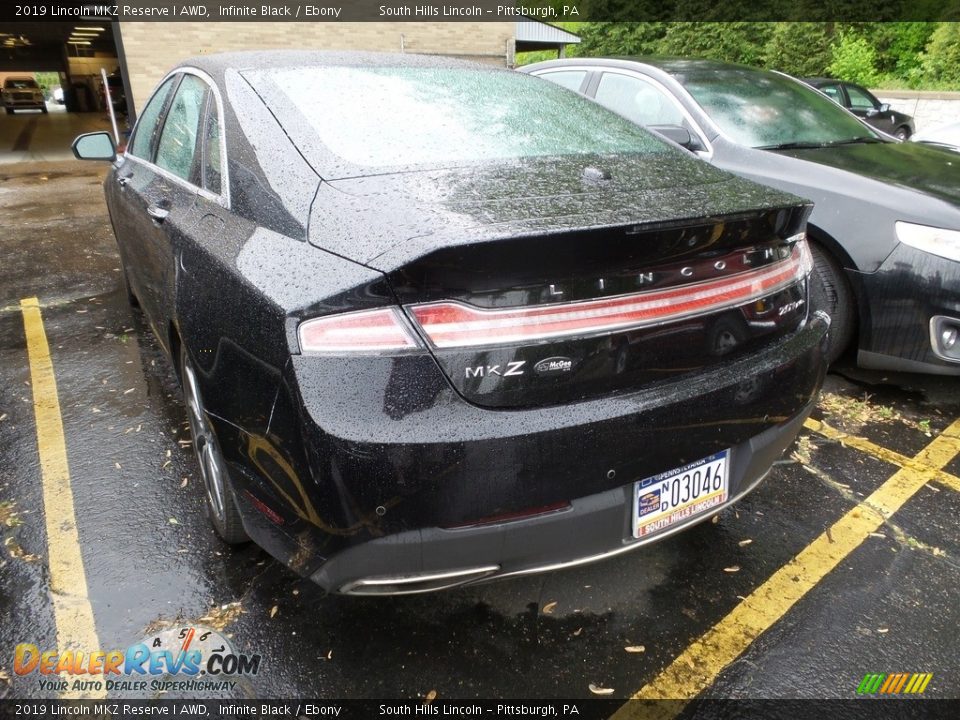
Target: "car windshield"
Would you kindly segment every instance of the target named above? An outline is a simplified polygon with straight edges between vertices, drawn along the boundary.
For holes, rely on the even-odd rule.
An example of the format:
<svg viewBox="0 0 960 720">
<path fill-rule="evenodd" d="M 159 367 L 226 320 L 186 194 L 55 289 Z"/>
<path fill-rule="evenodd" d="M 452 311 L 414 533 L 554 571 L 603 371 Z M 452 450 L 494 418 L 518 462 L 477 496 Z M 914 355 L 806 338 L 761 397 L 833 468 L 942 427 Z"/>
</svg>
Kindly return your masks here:
<svg viewBox="0 0 960 720">
<path fill-rule="evenodd" d="M 38 89 L 37 83 L 31 79 L 7 79 L 5 82 L 5 87 L 9 89 Z"/>
<path fill-rule="evenodd" d="M 335 66 L 319 68 L 292 68 L 266 73 L 244 73 L 257 84 L 272 83 L 306 120 L 325 146 L 334 154 L 351 165 L 363 167 L 434 166 L 528 157 L 626 153 L 670 153 L 672 149 L 637 126 L 565 89 L 522 74 L 481 69 L 404 67 L 364 68 Z"/>
<path fill-rule="evenodd" d="M 876 142 L 880 138 L 863 124 L 823 94 L 789 78 L 774 73 L 742 68 L 730 68 L 681 74 L 676 77 L 706 113 L 728 137 L 738 144 L 756 148 L 818 147 L 857 142 Z"/>
</svg>

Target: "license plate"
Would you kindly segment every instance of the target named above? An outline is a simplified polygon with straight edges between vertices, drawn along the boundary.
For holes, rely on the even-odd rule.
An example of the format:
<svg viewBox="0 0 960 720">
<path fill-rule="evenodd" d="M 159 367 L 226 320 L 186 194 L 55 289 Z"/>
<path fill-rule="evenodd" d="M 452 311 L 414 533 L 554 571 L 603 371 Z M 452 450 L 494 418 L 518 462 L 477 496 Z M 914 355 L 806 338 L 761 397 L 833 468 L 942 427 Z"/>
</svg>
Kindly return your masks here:
<svg viewBox="0 0 960 720">
<path fill-rule="evenodd" d="M 728 496 L 728 469 L 729 449 L 681 467 L 637 482 L 634 488 L 633 536 L 637 538 L 648 536 L 703 513 L 725 502 Z"/>
</svg>

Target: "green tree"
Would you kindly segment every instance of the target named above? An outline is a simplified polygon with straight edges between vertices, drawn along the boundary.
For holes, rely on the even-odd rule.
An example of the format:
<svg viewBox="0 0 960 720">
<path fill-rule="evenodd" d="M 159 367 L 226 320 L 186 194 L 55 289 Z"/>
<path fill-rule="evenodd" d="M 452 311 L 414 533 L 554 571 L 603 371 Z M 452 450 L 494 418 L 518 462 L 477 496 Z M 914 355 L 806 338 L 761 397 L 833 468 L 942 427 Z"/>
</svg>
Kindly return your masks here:
<svg viewBox="0 0 960 720">
<path fill-rule="evenodd" d="M 832 61 L 830 25 L 826 23 L 802 22 L 777 22 L 774 26 L 764 49 L 763 58 L 764 66 L 770 69 L 779 70 L 798 77 L 806 77 L 823 75 Z"/>
<path fill-rule="evenodd" d="M 582 41 L 576 48 L 575 54 L 586 57 L 607 56 L 640 55 L 656 54 L 659 50 L 659 44 L 666 32 L 668 23 L 656 22 L 634 23 L 596 22 L 581 23 L 579 31 Z"/>
<path fill-rule="evenodd" d="M 829 74 L 837 78 L 858 83 L 867 86 L 875 85 L 879 79 L 877 68 L 876 53 L 868 40 L 852 31 L 847 31 L 842 33 L 832 49 L 832 59 L 827 69 Z"/>
<path fill-rule="evenodd" d="M 679 22 L 668 24 L 665 35 L 658 45 L 662 54 L 713 59 L 750 65 L 759 65 L 763 62 L 765 46 L 771 36 L 774 24 L 766 22 L 700 22 L 694 23 Z"/>
<path fill-rule="evenodd" d="M 943 85 L 955 85 L 960 84 L 960 23 L 950 22 L 938 23 L 930 38 L 925 51 L 922 55 L 921 60 L 924 79 Z"/>
</svg>

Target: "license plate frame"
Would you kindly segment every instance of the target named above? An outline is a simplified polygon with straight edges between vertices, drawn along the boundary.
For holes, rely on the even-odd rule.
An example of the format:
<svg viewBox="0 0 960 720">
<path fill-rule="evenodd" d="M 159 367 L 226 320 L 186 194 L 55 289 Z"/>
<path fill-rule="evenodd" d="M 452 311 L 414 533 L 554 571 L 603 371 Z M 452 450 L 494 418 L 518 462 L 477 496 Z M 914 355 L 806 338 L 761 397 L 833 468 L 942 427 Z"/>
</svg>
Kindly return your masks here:
<svg viewBox="0 0 960 720">
<path fill-rule="evenodd" d="M 632 534 L 634 539 L 642 539 L 663 531 L 710 511 L 726 502 L 729 496 L 729 470 L 730 450 L 726 449 L 696 461 L 635 482 L 632 495 Z"/>
</svg>

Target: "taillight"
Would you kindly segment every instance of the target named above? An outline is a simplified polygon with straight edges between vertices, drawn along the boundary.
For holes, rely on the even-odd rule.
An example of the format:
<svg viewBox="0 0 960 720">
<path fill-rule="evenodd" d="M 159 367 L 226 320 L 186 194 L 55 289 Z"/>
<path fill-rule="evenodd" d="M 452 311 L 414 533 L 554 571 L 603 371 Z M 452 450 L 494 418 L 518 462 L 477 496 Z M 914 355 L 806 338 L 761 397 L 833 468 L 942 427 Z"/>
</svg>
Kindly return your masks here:
<svg viewBox="0 0 960 720">
<path fill-rule="evenodd" d="M 360 311 L 311 319 L 300 324 L 298 328 L 298 336 L 301 352 L 313 354 L 335 354 L 392 352 L 417 349 L 420 344 L 407 324 L 398 308 L 381 308 L 373 310 Z"/>
<path fill-rule="evenodd" d="M 681 320 L 734 307 L 760 299 L 802 280 L 812 269 L 812 261 L 805 239 L 796 242 L 789 257 L 773 264 L 722 278 L 659 290 L 646 291 L 597 300 L 553 304 L 528 308 L 484 309 L 449 301 L 410 306 L 409 309 L 432 344 L 438 348 L 469 347 L 590 335 Z"/>
</svg>

